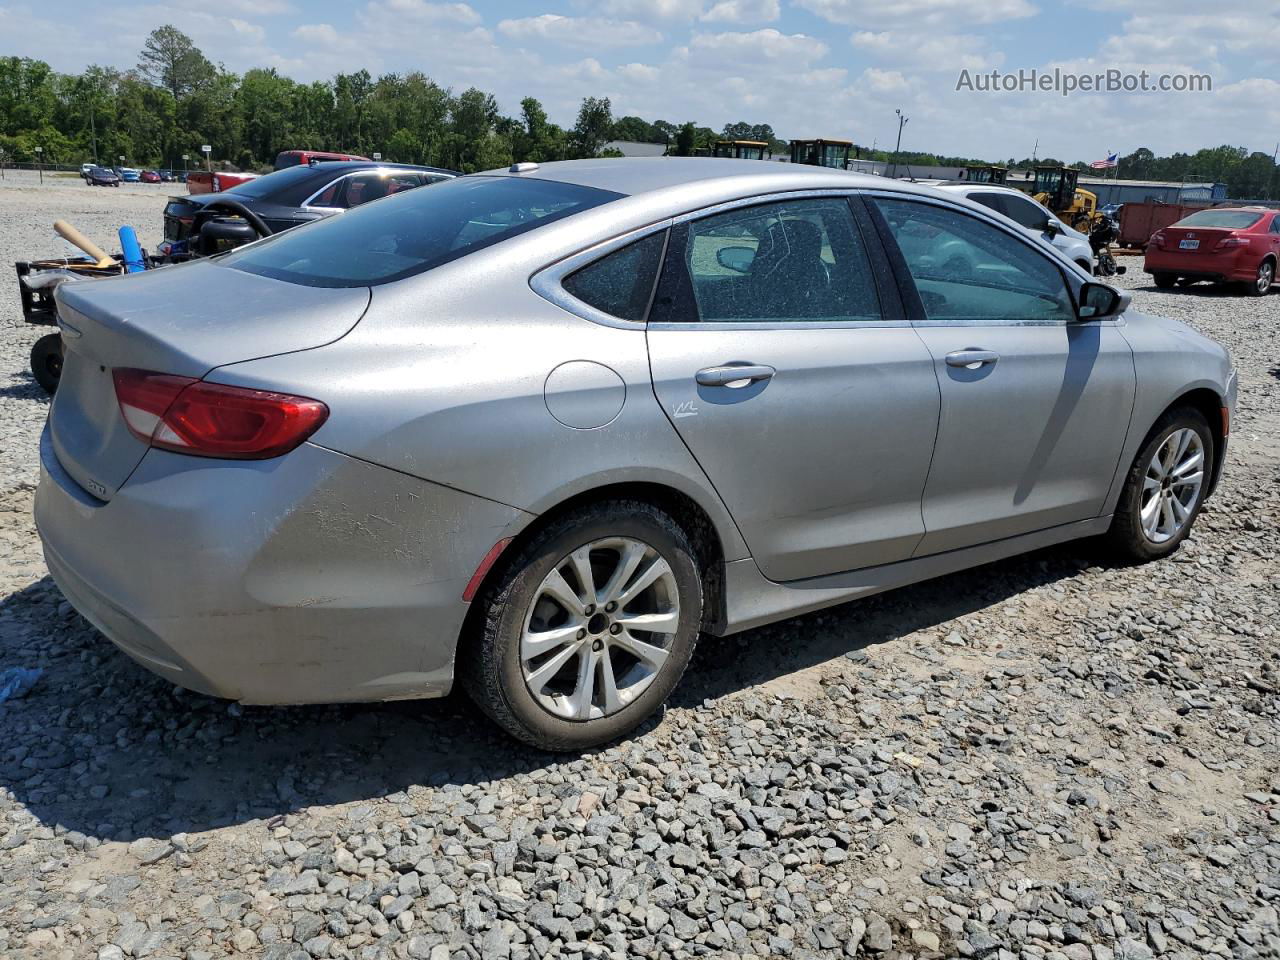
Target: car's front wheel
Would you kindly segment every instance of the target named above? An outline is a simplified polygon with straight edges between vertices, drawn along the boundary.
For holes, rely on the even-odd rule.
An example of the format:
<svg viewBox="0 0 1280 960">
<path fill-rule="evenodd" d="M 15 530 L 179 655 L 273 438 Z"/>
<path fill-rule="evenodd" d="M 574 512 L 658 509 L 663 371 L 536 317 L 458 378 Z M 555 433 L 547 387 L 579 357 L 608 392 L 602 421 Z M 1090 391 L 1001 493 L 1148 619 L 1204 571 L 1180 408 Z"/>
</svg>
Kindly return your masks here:
<svg viewBox="0 0 1280 960">
<path fill-rule="evenodd" d="M 1165 413 L 1149 434 L 1127 475 L 1107 538 L 1114 551 L 1124 559 L 1141 562 L 1162 558 L 1173 553 L 1187 536 L 1207 496 L 1214 457 L 1214 437 L 1203 414 L 1191 407 L 1180 407 Z"/>
<path fill-rule="evenodd" d="M 520 547 L 492 586 L 479 598 L 476 636 L 470 637 L 460 656 L 459 671 L 463 683 L 481 708 L 511 735 L 546 750 L 578 750 L 608 742 L 630 731 L 658 708 L 678 683 L 692 655 L 702 620 L 702 579 L 696 552 L 683 528 L 665 512 L 645 502 L 615 499 L 558 518 Z"/>
</svg>

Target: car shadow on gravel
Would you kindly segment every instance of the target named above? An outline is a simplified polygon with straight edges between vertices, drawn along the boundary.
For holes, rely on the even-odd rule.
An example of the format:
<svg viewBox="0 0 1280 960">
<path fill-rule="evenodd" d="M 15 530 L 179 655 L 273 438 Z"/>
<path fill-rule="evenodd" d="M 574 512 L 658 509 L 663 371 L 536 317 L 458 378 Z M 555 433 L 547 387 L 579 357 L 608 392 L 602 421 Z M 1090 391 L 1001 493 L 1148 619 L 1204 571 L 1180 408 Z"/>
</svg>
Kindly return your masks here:
<svg viewBox="0 0 1280 960">
<path fill-rule="evenodd" d="M 23 370 L 18 376 L 17 382 L 0 387 L 0 398 L 5 398 L 31 400 L 51 402 L 51 397 L 35 380 L 31 373 Z"/>
<path fill-rule="evenodd" d="M 404 801 L 416 788 L 487 783 L 515 778 L 555 778 L 557 765 L 567 759 L 518 745 L 503 735 L 459 692 L 437 701 L 306 707 L 246 707 L 177 689 L 128 660 L 71 610 L 48 577 L 0 601 L 0 666 L 42 666 L 45 674 L 27 695 L 0 705 L 0 783 L 45 826 L 114 842 L 198 832 L 257 820 L 272 821 L 305 807 Z M 981 609 L 1017 593 L 1074 575 L 1088 564 L 1070 545 L 1000 562 L 725 638 L 705 637 L 671 705 L 686 709 L 754 688 L 784 695 L 807 695 L 788 683 L 795 673 L 845 655 L 875 665 L 874 647 Z M 662 722 L 651 720 L 630 738 L 643 738 Z"/>
</svg>

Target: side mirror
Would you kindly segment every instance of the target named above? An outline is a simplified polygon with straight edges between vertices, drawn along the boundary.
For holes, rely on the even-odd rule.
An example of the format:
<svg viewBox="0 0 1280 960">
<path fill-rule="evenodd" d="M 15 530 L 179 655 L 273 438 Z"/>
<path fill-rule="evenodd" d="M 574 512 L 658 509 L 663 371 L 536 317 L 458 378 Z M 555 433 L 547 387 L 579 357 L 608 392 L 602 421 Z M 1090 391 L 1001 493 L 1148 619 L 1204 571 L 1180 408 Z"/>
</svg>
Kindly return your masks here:
<svg viewBox="0 0 1280 960">
<path fill-rule="evenodd" d="M 719 265 L 732 272 L 744 274 L 748 272 L 756 255 L 756 249 L 746 246 L 730 246 L 718 249 L 716 256 Z"/>
<path fill-rule="evenodd" d="M 1055 218 L 1050 217 L 1046 222 L 1044 230 L 1051 238 L 1063 233 L 1063 224 Z"/>
<path fill-rule="evenodd" d="M 1132 294 L 1128 291 L 1122 291 L 1105 284 L 1094 282 L 1086 282 L 1081 288 L 1079 296 L 1079 307 L 1076 314 L 1080 320 L 1102 319 L 1117 316 L 1125 312 L 1132 302 Z"/>
</svg>

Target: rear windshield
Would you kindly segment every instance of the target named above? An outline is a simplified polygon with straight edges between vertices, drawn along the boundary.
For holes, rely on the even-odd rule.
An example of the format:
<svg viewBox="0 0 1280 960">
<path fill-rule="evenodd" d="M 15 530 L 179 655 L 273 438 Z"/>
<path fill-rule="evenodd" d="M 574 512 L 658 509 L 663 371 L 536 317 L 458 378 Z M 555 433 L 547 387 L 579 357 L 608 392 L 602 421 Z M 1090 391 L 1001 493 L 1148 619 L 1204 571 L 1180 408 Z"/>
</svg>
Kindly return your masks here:
<svg viewBox="0 0 1280 960">
<path fill-rule="evenodd" d="M 315 173 L 309 166 L 296 166 L 287 170 L 274 172 L 245 182 L 234 188 L 238 195 L 259 198 L 275 194 L 316 177 Z"/>
<path fill-rule="evenodd" d="M 1251 227 L 1261 219 L 1262 213 L 1249 211 L 1211 210 L 1203 210 L 1195 213 L 1177 222 L 1174 227 L 1190 227 L 1211 228 L 1244 229 Z"/>
<path fill-rule="evenodd" d="M 297 152 L 283 152 L 277 155 L 274 164 L 274 170 L 280 170 L 289 167 L 301 164 L 301 154 Z"/>
<path fill-rule="evenodd" d="M 464 177 L 438 184 L 430 190 L 408 190 L 228 253 L 219 262 L 250 273 L 310 286 L 351 287 L 387 283 L 425 271 L 536 228 L 622 197 L 619 193 L 546 180 L 504 177 Z"/>
</svg>

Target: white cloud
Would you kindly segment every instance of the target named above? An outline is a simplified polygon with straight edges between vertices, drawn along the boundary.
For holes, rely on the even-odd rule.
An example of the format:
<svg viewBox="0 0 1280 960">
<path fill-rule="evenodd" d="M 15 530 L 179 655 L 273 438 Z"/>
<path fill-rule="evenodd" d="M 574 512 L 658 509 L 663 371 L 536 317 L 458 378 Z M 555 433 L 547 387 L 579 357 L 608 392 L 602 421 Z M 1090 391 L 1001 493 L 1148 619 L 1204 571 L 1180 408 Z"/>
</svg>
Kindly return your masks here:
<svg viewBox="0 0 1280 960">
<path fill-rule="evenodd" d="M 854 48 L 865 52 L 884 63 L 909 65 L 914 71 L 931 72 L 950 72 L 962 69 L 975 70 L 990 70 L 1000 65 L 1004 59 L 1003 54 L 991 51 L 982 37 L 969 34 L 954 34 L 944 37 L 915 38 L 889 31 L 876 32 L 860 31 L 853 34 L 850 41 Z"/>
<path fill-rule="evenodd" d="M 707 22 L 721 22 L 742 24 L 777 21 L 780 16 L 779 0 L 719 0 L 699 18 Z"/>
<path fill-rule="evenodd" d="M 592 8 L 603 14 L 615 17 L 645 21 L 691 21 L 700 15 L 705 5 L 705 0 L 581 0 L 582 5 Z"/>
<path fill-rule="evenodd" d="M 694 33 L 688 49 L 699 56 L 710 56 L 718 62 L 728 62 L 740 65 L 747 73 L 758 60 L 786 60 L 793 67 L 797 64 L 807 64 L 822 58 L 829 51 L 827 45 L 818 39 L 802 34 L 783 34 L 772 27 L 750 32 Z"/>
<path fill-rule="evenodd" d="M 956 27 L 993 23 L 1027 17 L 1038 12 L 1027 0 L 987 0 L 981 3 L 970 0 L 916 0 L 910 4 L 897 0 L 792 0 L 795 4 L 831 22 L 860 28 L 895 26 L 910 27 L 917 31 L 923 28 Z"/>
<path fill-rule="evenodd" d="M 591 17 L 570 17 L 553 14 L 544 14 L 539 16 L 501 21 L 497 28 L 502 35 L 518 41 L 535 40 L 589 48 L 634 46 L 660 43 L 664 36 L 654 28 L 635 22 Z"/>
<path fill-rule="evenodd" d="M 436 3 L 425 0 L 376 0 L 367 5 L 358 15 L 361 22 L 370 29 L 396 32 L 409 23 L 432 26 L 472 26 L 483 22 L 480 14 L 467 3 Z"/>
<path fill-rule="evenodd" d="M 287 0 L 218 0 L 217 8 L 220 13 L 234 13 L 252 17 L 262 17 L 277 16 L 296 12 L 297 8 Z"/>
</svg>

